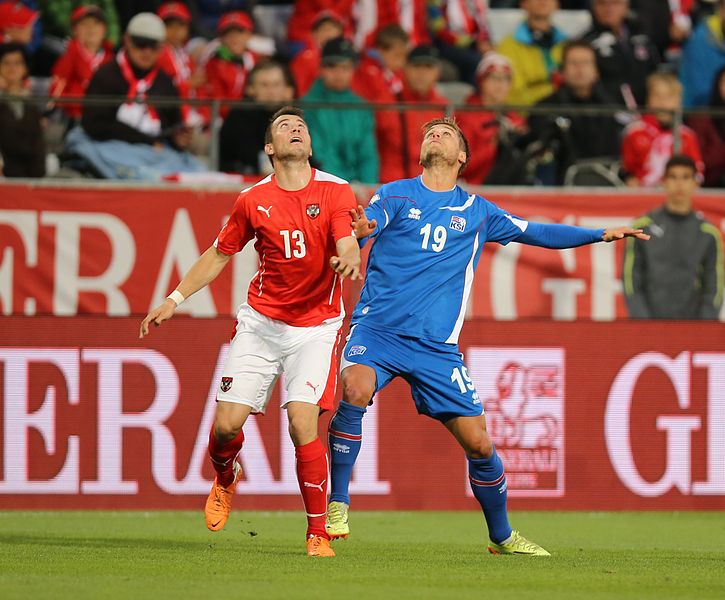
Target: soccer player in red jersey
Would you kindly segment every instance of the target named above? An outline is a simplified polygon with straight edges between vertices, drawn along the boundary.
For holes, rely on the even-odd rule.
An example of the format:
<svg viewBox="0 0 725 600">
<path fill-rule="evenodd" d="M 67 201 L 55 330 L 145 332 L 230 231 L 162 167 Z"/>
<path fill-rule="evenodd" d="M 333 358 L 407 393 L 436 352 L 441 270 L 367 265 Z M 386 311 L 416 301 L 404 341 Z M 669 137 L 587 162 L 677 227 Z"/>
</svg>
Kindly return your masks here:
<svg viewBox="0 0 725 600">
<path fill-rule="evenodd" d="M 351 212 L 358 204 L 348 182 L 310 167 L 311 141 L 301 109 L 286 106 L 273 115 L 266 133 L 265 151 L 272 161 L 274 173 L 238 195 L 232 214 L 212 246 L 195 263 L 167 299 L 148 314 L 141 324 L 140 338 L 148 334 L 150 323 L 158 325 L 172 317 L 176 308 L 184 299 L 211 282 L 222 270 L 234 253 L 241 251 L 252 238 L 260 258 L 259 270 L 250 284 L 247 300 L 239 309 L 236 328 L 218 392 L 215 421 L 209 439 L 209 455 L 217 474 L 205 508 L 207 527 L 214 532 L 223 528 L 230 512 L 232 495 L 241 476 L 241 465 L 235 460 L 244 440 L 243 425 L 250 414 L 263 413 L 279 375 L 284 371 L 289 432 L 296 451 L 298 479 L 307 515 L 307 555 L 312 556 L 334 556 L 325 527 L 329 456 L 317 433 L 320 410 L 332 409 L 337 380 L 336 349 L 343 317 L 342 279 L 359 279 L 360 253 L 351 225 Z"/>
</svg>

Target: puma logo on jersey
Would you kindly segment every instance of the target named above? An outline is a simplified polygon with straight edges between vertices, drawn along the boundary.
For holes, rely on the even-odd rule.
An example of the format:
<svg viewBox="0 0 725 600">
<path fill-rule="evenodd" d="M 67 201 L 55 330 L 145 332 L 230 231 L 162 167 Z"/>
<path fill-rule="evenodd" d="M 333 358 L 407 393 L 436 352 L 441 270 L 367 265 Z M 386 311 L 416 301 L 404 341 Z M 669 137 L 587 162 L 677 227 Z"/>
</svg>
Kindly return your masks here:
<svg viewBox="0 0 725 600">
<path fill-rule="evenodd" d="M 317 393 L 317 389 L 319 386 L 319 384 L 316 386 L 311 383 L 312 382 L 307 381 L 306 384 L 308 386 L 313 389 L 316 395 Z"/>
<path fill-rule="evenodd" d="M 258 210 L 265 213 L 269 218 L 271 209 L 273 207 L 271 204 L 269 208 L 265 208 L 260 205 L 258 205 L 257 210 Z"/>
<path fill-rule="evenodd" d="M 316 484 L 305 481 L 303 483 L 304 487 L 314 488 L 319 490 L 320 492 L 324 492 L 323 487 L 326 481 L 324 478 L 320 484 Z"/>
</svg>

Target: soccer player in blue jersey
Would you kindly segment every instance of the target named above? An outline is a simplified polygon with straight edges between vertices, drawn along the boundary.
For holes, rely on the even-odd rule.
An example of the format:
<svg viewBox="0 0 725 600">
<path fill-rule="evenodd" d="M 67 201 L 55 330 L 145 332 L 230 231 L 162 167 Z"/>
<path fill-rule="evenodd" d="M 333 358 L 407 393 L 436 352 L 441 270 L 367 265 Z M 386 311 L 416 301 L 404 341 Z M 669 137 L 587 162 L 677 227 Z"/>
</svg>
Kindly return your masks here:
<svg viewBox="0 0 725 600">
<path fill-rule="evenodd" d="M 601 241 L 609 242 L 626 237 L 649 238 L 642 230 L 623 227 L 612 229 L 592 229 L 556 224 L 541 224 L 514 217 L 479 195 L 466 193 L 456 182 L 470 155 L 467 141 L 453 119 L 436 119 L 425 125 L 420 157 L 423 175 L 386 184 L 379 188 L 365 211 L 359 206 L 352 218 L 360 246 L 374 238 L 361 297 L 353 314 L 350 334 L 342 356 L 343 399 L 330 423 L 331 491 L 326 527 L 331 538 L 348 537 L 349 479 L 362 442 L 362 418 L 374 394 L 399 375 L 409 383 L 418 412 L 440 421 L 462 446 L 468 460 L 470 485 L 484 513 L 490 540 L 488 550 L 495 554 L 550 555 L 547 551 L 512 529 L 508 520 L 505 470 L 487 431 L 482 406 L 457 346 L 474 273 L 485 242 L 508 243 L 512 241 L 550 248 L 568 248 Z"/>
</svg>

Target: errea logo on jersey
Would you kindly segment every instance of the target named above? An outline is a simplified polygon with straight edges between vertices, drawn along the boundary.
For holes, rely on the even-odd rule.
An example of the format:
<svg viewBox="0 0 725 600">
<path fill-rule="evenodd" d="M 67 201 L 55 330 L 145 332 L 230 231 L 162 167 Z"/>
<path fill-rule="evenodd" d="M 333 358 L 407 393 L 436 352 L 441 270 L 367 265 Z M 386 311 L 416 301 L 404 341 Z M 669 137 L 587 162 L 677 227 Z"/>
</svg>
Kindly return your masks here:
<svg viewBox="0 0 725 600">
<path fill-rule="evenodd" d="M 421 210 L 416 208 L 411 208 L 408 214 L 408 218 L 418 220 L 420 220 L 421 216 Z"/>
<path fill-rule="evenodd" d="M 359 345 L 355 345 L 350 348 L 348 352 L 348 356 L 350 356 L 361 355 L 365 353 L 367 349 L 366 346 Z"/>
<path fill-rule="evenodd" d="M 368 205 L 372 205 L 380 199 L 380 195 L 379 194 L 375 194 L 370 200 Z"/>
</svg>

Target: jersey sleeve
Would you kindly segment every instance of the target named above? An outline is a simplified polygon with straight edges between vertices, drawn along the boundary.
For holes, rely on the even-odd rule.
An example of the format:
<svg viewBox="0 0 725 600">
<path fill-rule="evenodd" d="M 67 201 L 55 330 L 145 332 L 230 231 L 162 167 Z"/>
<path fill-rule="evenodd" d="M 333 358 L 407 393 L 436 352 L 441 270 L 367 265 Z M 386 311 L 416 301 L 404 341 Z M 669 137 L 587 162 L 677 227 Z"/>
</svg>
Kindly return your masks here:
<svg viewBox="0 0 725 600">
<path fill-rule="evenodd" d="M 353 235 L 351 211 L 357 207 L 357 200 L 353 191 L 350 185 L 345 184 L 337 186 L 340 188 L 336 196 L 332 215 L 331 216 L 331 228 L 333 237 L 335 242 L 343 238 Z"/>
<path fill-rule="evenodd" d="M 528 221 L 511 215 L 494 204 L 489 202 L 487 208 L 488 208 L 486 238 L 487 241 L 497 242 L 503 245 L 515 240 L 526 231 L 529 225 Z"/>
<path fill-rule="evenodd" d="M 228 220 L 222 228 L 213 245 L 216 249 L 225 254 L 230 255 L 234 254 L 242 250 L 247 243 L 254 237 L 254 232 L 247 215 L 246 206 L 246 202 L 247 194 L 243 193 L 239 195 L 236 201 L 231 215 Z"/>
</svg>

